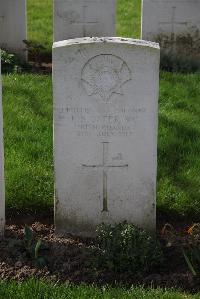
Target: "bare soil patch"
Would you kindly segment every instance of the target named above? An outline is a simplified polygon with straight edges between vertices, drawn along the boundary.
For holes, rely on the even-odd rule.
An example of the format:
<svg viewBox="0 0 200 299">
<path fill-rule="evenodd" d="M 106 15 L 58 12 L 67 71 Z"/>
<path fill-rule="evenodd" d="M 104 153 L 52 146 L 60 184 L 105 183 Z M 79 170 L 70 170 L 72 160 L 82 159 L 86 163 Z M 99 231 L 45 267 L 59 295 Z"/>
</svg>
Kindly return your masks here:
<svg viewBox="0 0 200 299">
<path fill-rule="evenodd" d="M 0 241 L 0 279 L 13 279 L 19 281 L 32 277 L 44 279 L 50 281 L 68 282 L 77 283 L 94 283 L 98 285 L 113 284 L 122 284 L 127 286 L 132 285 L 141 285 L 158 287 L 173 287 L 192 292 L 200 291 L 200 279 L 194 276 L 189 272 L 182 256 L 177 248 L 172 247 L 168 248 L 164 245 L 164 241 L 158 231 L 158 236 L 162 242 L 165 255 L 165 262 L 162 269 L 157 269 L 155 273 L 150 273 L 145 277 L 134 275 L 127 273 L 119 274 L 107 271 L 102 271 L 95 269 L 92 263 L 93 257 L 89 248 L 94 244 L 95 240 L 90 238 L 84 239 L 77 236 L 68 235 L 67 237 L 59 237 L 54 233 L 53 219 L 51 214 L 44 214 L 39 216 L 39 221 L 36 221 L 37 216 L 33 214 L 22 217 L 19 213 L 14 219 L 12 213 L 8 217 L 4 240 Z M 45 257 L 47 263 L 45 267 L 41 269 L 38 268 L 34 260 L 28 256 L 23 244 L 24 232 L 24 223 L 27 223 L 32 229 L 36 239 L 41 239 L 43 245 L 41 249 L 40 254 Z"/>
</svg>

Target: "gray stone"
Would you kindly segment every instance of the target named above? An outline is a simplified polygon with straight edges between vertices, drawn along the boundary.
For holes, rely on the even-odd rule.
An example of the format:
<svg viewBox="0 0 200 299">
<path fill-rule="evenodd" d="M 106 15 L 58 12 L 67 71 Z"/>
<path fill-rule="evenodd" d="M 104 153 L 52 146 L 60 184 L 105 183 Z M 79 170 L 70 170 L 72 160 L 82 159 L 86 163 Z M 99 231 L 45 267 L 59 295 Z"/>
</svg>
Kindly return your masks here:
<svg viewBox="0 0 200 299">
<path fill-rule="evenodd" d="M 54 149 L 55 171 L 55 220 L 56 230 L 61 233 L 68 232 L 86 235 L 92 234 L 99 223 L 118 223 L 126 220 L 151 231 L 155 230 L 156 216 L 156 175 L 157 153 L 157 112 L 159 77 L 159 48 L 158 44 L 138 40 L 115 38 L 82 38 L 54 43 L 53 50 L 53 80 L 54 102 Z"/>
<path fill-rule="evenodd" d="M 25 47 L 23 40 L 27 40 L 26 15 L 26 0 L 0 0 L 0 48 L 6 49 L 12 53 L 16 53 L 24 60 L 26 60 L 26 56 Z"/>
<path fill-rule="evenodd" d="M 165 52 L 177 54 L 186 56 L 190 55 L 194 57 L 200 58 L 200 0 L 143 0 L 142 34 L 142 38 L 146 40 L 156 41 L 160 43 L 161 49 L 165 49 Z"/>
<path fill-rule="evenodd" d="M 59 41 L 74 38 L 100 36 L 115 36 L 115 24 L 116 4 L 116 0 L 54 0 L 54 41 Z"/>
<path fill-rule="evenodd" d="M 1 74 L 0 76 L 0 238 L 4 235 L 5 217 L 5 196 L 4 177 L 4 158 L 3 139 L 3 122 L 2 95 L 2 85 Z M 1 60 L 0 62 L 0 75 L 1 73 Z"/>
</svg>

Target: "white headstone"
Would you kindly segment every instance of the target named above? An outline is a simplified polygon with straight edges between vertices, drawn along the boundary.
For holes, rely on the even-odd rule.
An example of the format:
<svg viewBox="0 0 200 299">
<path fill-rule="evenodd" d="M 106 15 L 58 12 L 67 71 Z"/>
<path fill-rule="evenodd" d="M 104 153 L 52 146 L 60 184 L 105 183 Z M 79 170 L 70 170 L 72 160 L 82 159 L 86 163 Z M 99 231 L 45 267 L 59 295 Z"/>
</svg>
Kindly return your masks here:
<svg viewBox="0 0 200 299">
<path fill-rule="evenodd" d="M 148 40 L 155 41 L 160 43 L 161 48 L 165 49 L 170 52 L 174 52 L 179 54 L 184 55 L 200 56 L 200 0 L 143 0 L 142 34 L 142 38 Z"/>
<path fill-rule="evenodd" d="M 115 38 L 83 38 L 54 43 L 53 52 L 54 123 L 54 150 L 56 183 L 55 188 L 55 222 L 57 231 L 89 234 L 93 232 L 97 224 L 104 222 L 114 224 L 125 220 L 150 230 L 155 230 L 155 217 L 157 142 L 157 110 L 159 78 L 159 44 L 138 40 Z"/>
<path fill-rule="evenodd" d="M 26 0 L 0 0 L 0 47 L 14 53 L 18 54 L 22 59 L 26 59 L 25 45 L 22 41 L 27 39 L 26 25 Z"/>
<path fill-rule="evenodd" d="M 4 233 L 5 217 L 5 199 L 4 180 L 4 159 L 3 140 L 3 125 L 2 98 L 2 89 L 1 70 L 1 60 L 0 62 L 0 238 L 2 237 Z"/>
<path fill-rule="evenodd" d="M 84 37 L 103 36 L 115 36 L 115 24 L 116 4 L 116 0 L 54 0 L 54 41 L 59 41 L 74 38 Z"/>
</svg>

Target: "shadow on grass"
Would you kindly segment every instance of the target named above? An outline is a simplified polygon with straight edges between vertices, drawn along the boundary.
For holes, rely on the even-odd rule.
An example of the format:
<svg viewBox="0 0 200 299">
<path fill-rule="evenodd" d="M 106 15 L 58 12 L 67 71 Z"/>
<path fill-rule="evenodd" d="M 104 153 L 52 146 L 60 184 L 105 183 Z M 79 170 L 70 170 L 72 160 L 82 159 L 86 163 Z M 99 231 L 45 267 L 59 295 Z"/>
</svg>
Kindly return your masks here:
<svg viewBox="0 0 200 299">
<path fill-rule="evenodd" d="M 162 115 L 160 117 L 160 124 L 161 128 L 159 140 L 158 153 L 158 213 L 163 215 L 164 218 L 173 219 L 190 219 L 194 221 L 200 221 L 200 217 L 199 213 L 200 209 L 200 198 L 199 185 L 200 179 L 198 170 L 199 150 L 200 133 L 197 128 L 190 127 L 188 123 L 184 123 L 179 120 L 172 120 Z M 162 136 L 161 133 L 162 129 L 167 130 L 167 142 L 162 142 L 166 136 Z M 162 187 L 162 183 L 165 189 L 163 193 Z M 163 184 L 164 181 L 166 185 Z"/>
</svg>

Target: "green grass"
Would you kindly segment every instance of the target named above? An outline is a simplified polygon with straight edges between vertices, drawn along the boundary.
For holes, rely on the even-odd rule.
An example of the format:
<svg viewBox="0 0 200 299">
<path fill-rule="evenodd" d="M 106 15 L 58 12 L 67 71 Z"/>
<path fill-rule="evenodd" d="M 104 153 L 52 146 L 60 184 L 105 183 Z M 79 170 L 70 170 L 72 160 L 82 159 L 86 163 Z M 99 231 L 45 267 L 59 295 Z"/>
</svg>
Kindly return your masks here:
<svg viewBox="0 0 200 299">
<path fill-rule="evenodd" d="M 140 30 L 141 24 L 141 0 L 118 0 L 117 3 L 117 36 L 127 37 L 134 38 L 140 38 L 141 28 Z"/>
<path fill-rule="evenodd" d="M 27 3 L 27 8 L 28 30 L 28 39 L 38 43 L 42 45 L 47 48 L 48 51 L 51 51 L 53 38 L 53 1 L 51 0 L 28 0 Z"/>
<path fill-rule="evenodd" d="M 186 75 L 167 73 L 162 73 L 161 77 L 160 92 L 159 127 L 158 158 L 158 208 L 166 213 L 173 212 L 177 214 L 183 215 L 199 219 L 200 205 L 200 154 L 199 150 L 200 146 L 200 124 L 199 120 L 200 110 L 200 103 L 199 99 L 200 91 L 200 75 Z"/>
<path fill-rule="evenodd" d="M 5 119 L 6 195 L 8 207 L 21 209 L 53 206 L 52 129 L 52 107 L 51 78 L 43 76 L 19 75 L 4 76 L 4 107 Z M 199 96 L 200 92 L 199 75 L 186 75 L 162 73 L 160 91 L 159 135 L 158 146 L 158 190 L 157 203 L 158 211 L 163 211 L 169 215 L 173 212 L 179 215 L 198 217 L 200 210 L 200 157 L 199 153 L 200 143 L 200 126 L 199 121 L 200 109 Z M 28 0 L 28 24 L 29 38 L 41 43 L 51 52 L 52 38 L 52 0 Z M 140 20 L 141 0 L 118 0 L 117 11 L 117 34 L 121 36 L 140 37 Z"/>
<path fill-rule="evenodd" d="M 98 288 L 93 286 L 79 285 L 81 286 L 63 285 L 55 285 L 37 281 L 31 280 L 23 283 L 18 284 L 14 282 L 0 282 L 0 298 L 7 299 L 15 298 L 16 299 L 57 299 L 62 299 L 66 298 L 73 299 L 156 299 L 196 299 L 200 298 L 200 294 L 192 295 L 171 290 L 152 289 L 146 290 L 142 288 L 134 288 L 127 290 L 120 288 Z"/>
<path fill-rule="evenodd" d="M 5 166 L 6 188 L 6 207 L 23 210 L 32 209 L 39 211 L 53 207 L 53 184 L 52 105 L 52 88 L 50 76 L 34 75 L 13 75 L 3 75 L 4 134 L 5 140 Z M 158 211 L 165 212 L 168 216 L 172 214 L 188 216 L 199 217 L 200 209 L 200 157 L 199 153 L 200 143 L 200 124 L 199 120 L 200 110 L 199 96 L 200 92 L 200 75 L 186 75 L 166 73 L 162 72 L 160 86 L 159 132 L 158 145 L 158 172 L 157 203 Z M 158 289 L 146 290 L 142 288 L 127 290 L 120 288 L 104 288 L 100 289 L 90 286 L 55 286 L 41 282 L 31 280 L 20 284 L 12 282 L 0 282 L 0 298 L 9 299 L 41 298 L 100 299 L 123 299 L 127 298 L 142 299 L 195 299 L 200 298 L 200 294 L 190 295 L 183 293 Z M 47 53 L 51 53 L 52 39 L 52 0 L 28 0 L 28 38 L 47 47 Z M 117 13 L 117 35 L 138 38 L 140 37 L 140 18 L 141 0 L 118 0 Z"/>
<path fill-rule="evenodd" d="M 5 115 L 4 119 L 5 123 L 5 160 L 6 192 L 7 206 L 13 208 L 22 209 L 53 206 L 53 202 L 52 139 L 52 106 L 51 83 L 51 77 L 25 75 L 21 76 L 17 75 L 4 76 L 4 111 Z M 28 22 L 28 39 L 43 45 L 47 49 L 47 53 L 51 53 L 52 42 L 53 38 L 53 0 L 27 0 Z M 118 0 L 117 11 L 117 33 L 119 36 L 140 37 L 140 20 L 141 0 Z"/>
<path fill-rule="evenodd" d="M 53 196 L 52 137 L 52 101 L 51 80 L 50 76 L 22 75 L 8 75 L 3 77 L 3 94 L 4 116 L 5 157 L 6 198 L 7 200 L 7 206 L 18 209 L 36 208 L 48 207 L 53 204 Z"/>
<path fill-rule="evenodd" d="M 52 104 L 52 88 L 50 76 L 34 75 L 12 75 L 3 76 L 4 133 L 5 141 L 5 166 L 6 188 L 6 201 L 7 207 L 23 210 L 28 209 L 35 209 L 39 211 L 53 207 L 53 185 Z M 200 75 L 186 75 L 165 73 L 161 72 L 160 88 L 159 133 L 158 144 L 158 179 L 157 206 L 159 211 L 164 211 L 168 216 L 172 214 L 198 217 L 200 212 L 200 157 L 199 153 L 200 143 L 200 124 L 199 120 L 200 110 L 199 96 L 200 92 Z M 132 298 L 137 299 L 195 299 L 200 298 L 200 294 L 191 295 L 175 291 L 157 289 L 146 290 L 142 288 L 127 290 L 120 288 L 104 288 L 100 289 L 90 286 L 60 286 L 32 280 L 18 284 L 14 282 L 0 282 L 0 298 L 9 299 L 13 298 L 18 299 L 32 298 L 39 299 L 56 298 L 60 299 L 64 298 L 119 299 Z M 52 0 L 28 0 L 28 38 L 47 47 L 47 53 L 51 53 L 52 39 Z M 118 0 L 117 13 L 117 36 L 140 38 L 140 20 L 141 0 Z"/>
<path fill-rule="evenodd" d="M 28 25 L 28 39 L 43 45 L 47 50 L 48 54 L 51 52 L 53 37 L 53 0 L 27 0 Z M 118 0 L 117 5 L 117 35 L 120 36 L 139 38 L 140 36 L 140 26 L 141 4 L 141 0 Z"/>
<path fill-rule="evenodd" d="M 53 207 L 53 179 L 52 130 L 52 99 L 51 76 L 33 75 L 5 75 L 3 79 L 3 90 L 5 145 L 6 193 L 7 206 L 11 208 L 26 209 L 31 207 L 36 208 L 44 208 Z M 199 153 L 200 143 L 200 124 L 199 120 L 200 110 L 199 96 L 200 92 L 200 74 L 190 75 L 163 73 L 162 71 L 160 85 L 159 129 L 158 150 L 158 190 L 157 203 L 158 211 L 164 211 L 169 215 L 173 212 L 180 215 L 198 217 L 200 212 L 200 157 Z"/>
</svg>

